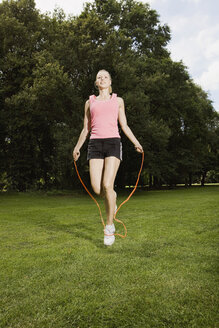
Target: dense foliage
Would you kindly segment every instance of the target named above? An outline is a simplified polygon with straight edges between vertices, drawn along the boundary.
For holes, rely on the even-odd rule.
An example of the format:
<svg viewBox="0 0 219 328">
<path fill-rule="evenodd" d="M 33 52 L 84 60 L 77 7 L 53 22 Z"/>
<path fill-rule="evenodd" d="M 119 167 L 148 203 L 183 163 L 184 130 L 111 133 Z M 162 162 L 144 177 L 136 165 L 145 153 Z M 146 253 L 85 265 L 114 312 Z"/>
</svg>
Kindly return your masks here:
<svg viewBox="0 0 219 328">
<path fill-rule="evenodd" d="M 199 86 L 195 85 L 183 63 L 172 61 L 166 47 L 170 39 L 170 31 L 168 25 L 160 25 L 158 13 L 146 4 L 132 0 L 98 0 L 86 4 L 80 16 L 71 16 L 67 18 L 61 9 L 55 10 L 52 16 L 40 13 L 36 8 L 34 0 L 3 1 L 0 5 L 0 162 L 1 187 L 10 186 L 18 190 L 25 190 L 31 188 L 70 188 L 78 186 L 78 182 L 72 166 L 72 150 L 82 128 L 84 104 L 90 94 L 95 93 L 94 82 L 97 71 L 102 68 L 109 70 L 113 79 L 113 90 L 125 100 L 128 123 L 145 150 L 145 162 L 141 183 L 159 187 L 163 183 L 170 185 L 181 183 L 189 184 L 199 181 L 218 181 L 219 161 L 219 117 L 207 95 Z M 141 158 L 134 151 L 132 144 L 122 135 L 124 150 L 124 157 L 117 183 L 121 187 L 134 182 Z M 89 181 L 85 143 L 79 163 L 79 168 L 83 173 L 85 180 Z"/>
</svg>

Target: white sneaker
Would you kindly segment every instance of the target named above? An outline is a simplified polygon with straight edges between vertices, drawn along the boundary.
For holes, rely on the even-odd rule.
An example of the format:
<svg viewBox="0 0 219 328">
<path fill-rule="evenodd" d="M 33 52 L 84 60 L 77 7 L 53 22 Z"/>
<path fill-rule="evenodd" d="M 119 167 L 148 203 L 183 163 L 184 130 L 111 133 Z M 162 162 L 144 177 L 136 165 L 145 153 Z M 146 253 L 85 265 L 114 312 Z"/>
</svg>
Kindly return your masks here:
<svg viewBox="0 0 219 328">
<path fill-rule="evenodd" d="M 107 235 L 104 235 L 104 245 L 109 246 L 113 244 L 115 240 L 115 236 L 113 235 L 115 232 L 115 228 L 114 224 L 110 225 L 106 225 L 105 228 L 105 234 Z"/>
</svg>

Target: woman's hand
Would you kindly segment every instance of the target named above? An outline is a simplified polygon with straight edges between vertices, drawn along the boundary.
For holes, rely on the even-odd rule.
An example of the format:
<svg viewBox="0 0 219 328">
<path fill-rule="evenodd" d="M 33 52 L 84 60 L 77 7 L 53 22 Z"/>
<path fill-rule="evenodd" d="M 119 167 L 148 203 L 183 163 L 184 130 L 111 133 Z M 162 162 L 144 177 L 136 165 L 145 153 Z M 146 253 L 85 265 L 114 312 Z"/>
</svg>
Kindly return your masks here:
<svg viewBox="0 0 219 328">
<path fill-rule="evenodd" d="M 73 153 L 73 157 L 74 161 L 77 161 L 80 156 L 80 150 L 78 148 L 74 148 Z"/>
<path fill-rule="evenodd" d="M 137 152 L 141 153 L 145 152 L 143 150 L 143 148 L 140 143 L 136 143 L 138 144 L 135 144 L 135 148 Z"/>
</svg>

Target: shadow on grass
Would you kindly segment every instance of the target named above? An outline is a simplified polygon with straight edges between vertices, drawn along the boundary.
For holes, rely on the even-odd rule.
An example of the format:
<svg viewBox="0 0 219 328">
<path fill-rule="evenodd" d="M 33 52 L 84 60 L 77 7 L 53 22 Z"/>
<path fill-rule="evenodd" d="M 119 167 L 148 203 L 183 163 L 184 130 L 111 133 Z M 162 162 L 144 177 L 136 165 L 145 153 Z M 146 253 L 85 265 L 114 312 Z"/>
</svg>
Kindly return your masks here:
<svg viewBox="0 0 219 328">
<path fill-rule="evenodd" d="M 60 232 L 68 234 L 75 238 L 75 237 L 78 238 L 84 239 L 89 241 L 94 242 L 95 238 L 93 237 L 95 233 L 95 230 L 90 227 L 86 224 L 85 223 L 65 224 L 61 224 L 56 222 L 52 222 L 54 223 L 46 226 L 45 225 L 46 230 L 54 232 L 60 233 Z"/>
</svg>

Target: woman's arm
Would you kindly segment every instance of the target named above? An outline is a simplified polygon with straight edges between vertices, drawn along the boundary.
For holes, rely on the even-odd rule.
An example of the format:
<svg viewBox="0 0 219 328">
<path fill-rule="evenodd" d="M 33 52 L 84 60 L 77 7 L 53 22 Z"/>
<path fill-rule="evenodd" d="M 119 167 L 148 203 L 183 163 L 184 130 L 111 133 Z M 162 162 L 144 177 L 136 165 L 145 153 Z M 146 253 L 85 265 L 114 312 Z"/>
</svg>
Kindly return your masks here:
<svg viewBox="0 0 219 328">
<path fill-rule="evenodd" d="M 143 148 L 139 142 L 136 138 L 131 130 L 127 124 L 127 120 L 126 118 L 124 102 L 122 98 L 118 97 L 119 107 L 119 117 L 118 117 L 120 125 L 122 129 L 125 134 L 134 145 L 137 151 L 141 153 L 143 152 Z"/>
<path fill-rule="evenodd" d="M 80 155 L 80 149 L 83 145 L 89 133 L 90 129 L 90 115 L 89 104 L 89 100 L 87 100 L 85 104 L 84 119 L 84 125 L 80 135 L 77 143 L 73 151 L 73 157 L 75 161 L 77 161 Z"/>
</svg>

